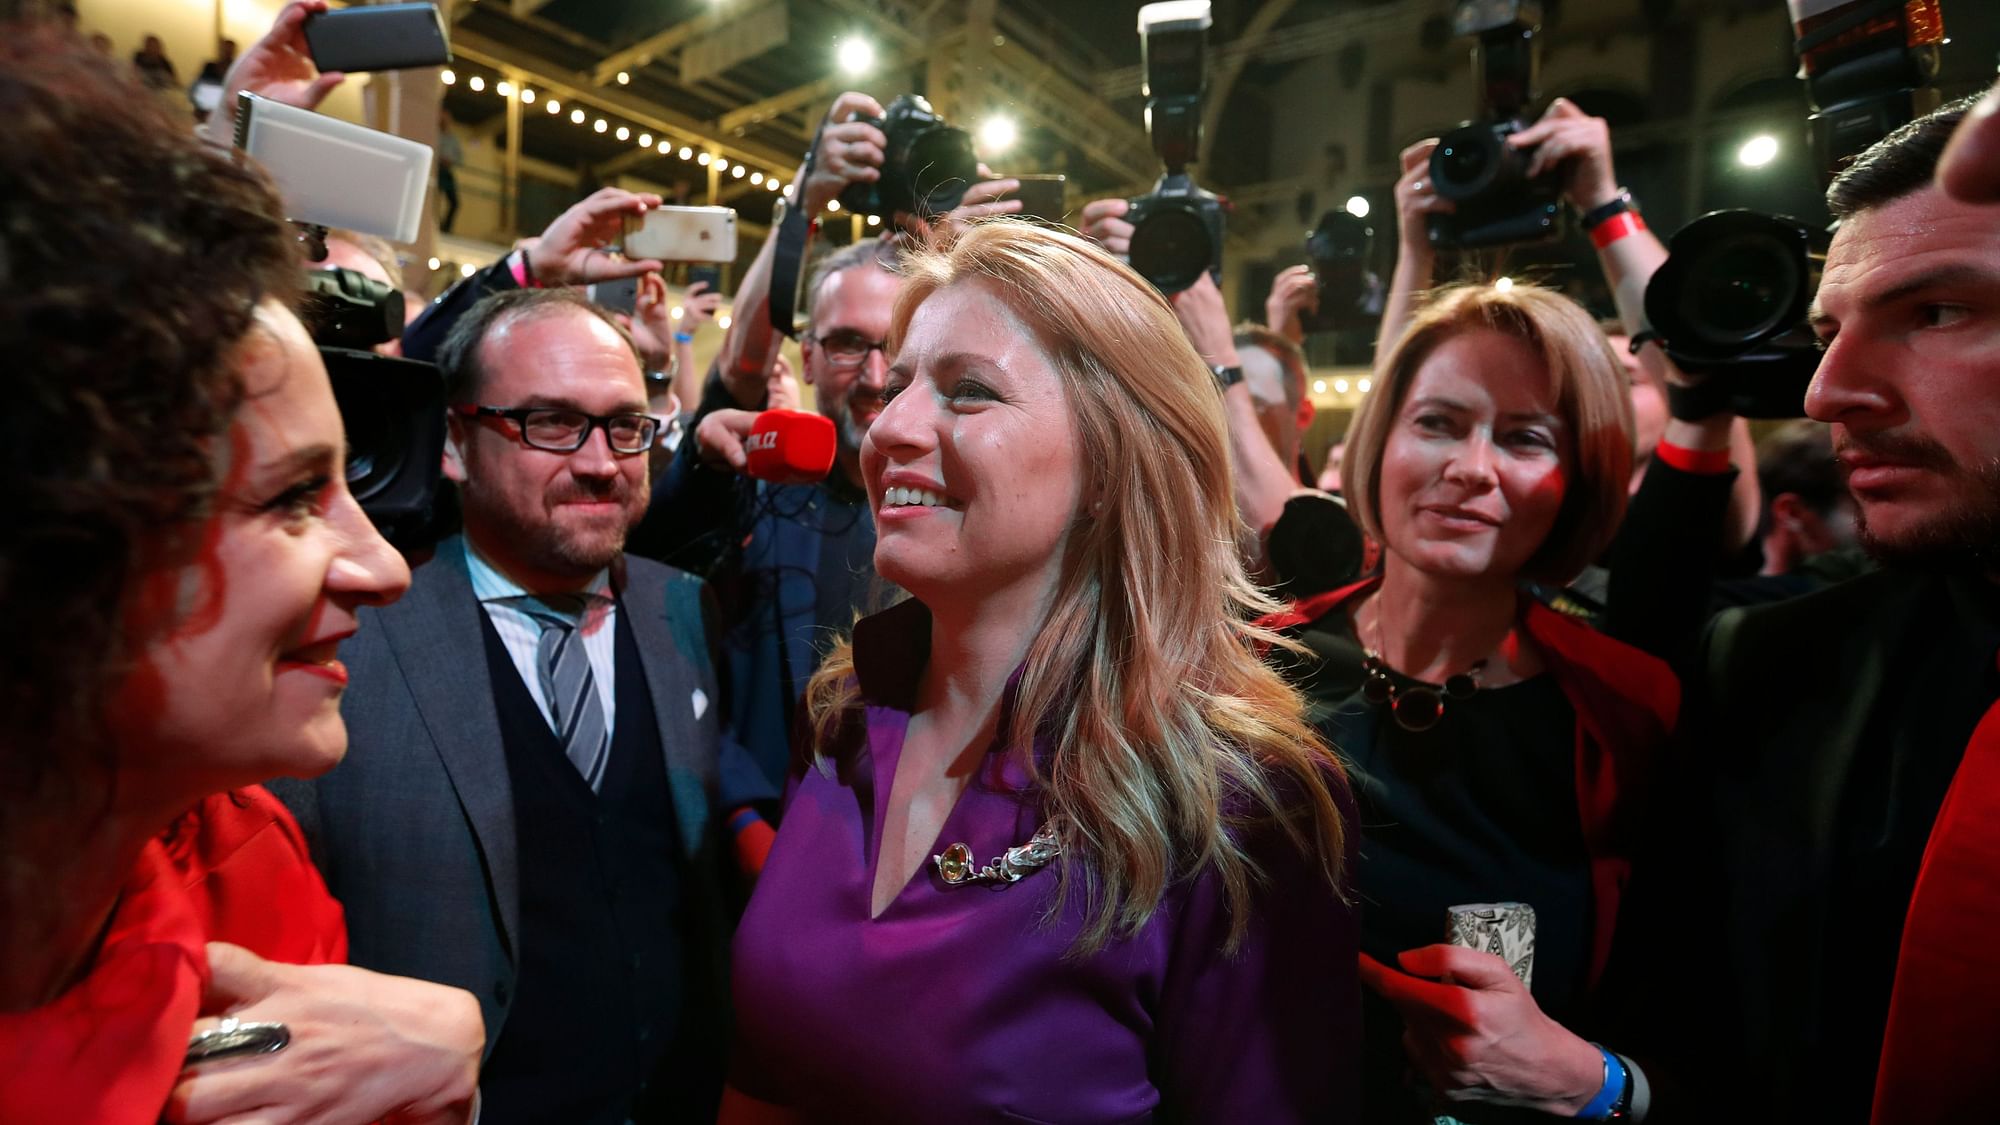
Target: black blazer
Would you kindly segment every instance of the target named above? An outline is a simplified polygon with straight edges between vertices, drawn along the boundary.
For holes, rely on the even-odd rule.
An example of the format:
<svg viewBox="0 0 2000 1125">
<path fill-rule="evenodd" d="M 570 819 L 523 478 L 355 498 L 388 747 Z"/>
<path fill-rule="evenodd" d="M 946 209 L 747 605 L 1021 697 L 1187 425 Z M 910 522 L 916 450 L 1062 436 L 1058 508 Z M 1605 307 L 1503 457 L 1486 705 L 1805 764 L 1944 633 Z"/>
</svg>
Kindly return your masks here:
<svg viewBox="0 0 2000 1125">
<path fill-rule="evenodd" d="M 272 787 L 297 815 L 328 886 L 346 909 L 353 965 L 463 987 L 480 999 L 490 1047 L 505 1024 L 517 966 L 520 897 L 514 806 L 482 639 L 481 615 L 458 538 L 441 544 L 433 560 L 417 570 L 409 594 L 389 607 L 362 610 L 360 632 L 340 647 L 351 678 L 342 706 L 351 741 L 343 764 L 315 782 L 282 782 Z M 710 975 L 708 995 L 727 996 L 726 953 L 734 900 L 720 821 L 719 725 L 722 706 L 709 666 L 680 649 L 668 619 L 668 584 L 688 579 L 661 565 L 627 556 L 615 569 L 621 609 L 637 643 L 653 704 L 687 870 L 685 892 L 698 920 L 699 943 L 687 951 L 688 971 Z M 688 1012 L 688 1026 L 697 1027 L 710 1013 Z"/>
<path fill-rule="evenodd" d="M 1866 1120 L 1902 920 L 1929 830 L 1970 734 L 1995 696 L 1995 618 L 1974 580 L 1883 570 L 1789 602 L 1717 616 L 1689 682 L 1672 779 L 1661 788 L 1608 979 L 1626 1039 L 1657 1085 L 1657 1120 Z"/>
</svg>

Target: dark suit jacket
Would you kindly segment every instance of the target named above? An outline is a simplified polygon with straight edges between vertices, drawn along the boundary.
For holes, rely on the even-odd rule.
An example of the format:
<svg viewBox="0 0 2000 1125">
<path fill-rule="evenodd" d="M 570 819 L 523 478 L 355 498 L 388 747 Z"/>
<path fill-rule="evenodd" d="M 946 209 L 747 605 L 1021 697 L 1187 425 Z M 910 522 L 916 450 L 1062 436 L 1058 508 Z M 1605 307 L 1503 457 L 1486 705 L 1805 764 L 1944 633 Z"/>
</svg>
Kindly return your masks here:
<svg viewBox="0 0 2000 1125">
<path fill-rule="evenodd" d="M 1991 592 L 1981 580 L 1883 570 L 1790 602 L 1720 614 L 1708 634 L 1697 674 L 1691 677 L 1674 780 L 1662 789 L 1647 851 L 1638 864 L 1609 984 L 1620 997 L 1626 1040 L 1610 1044 L 1637 1054 L 1658 1085 L 1656 1120 L 1866 1120 L 1902 921 L 1928 832 L 1973 728 L 1995 697 L 1994 644 L 2000 640 Z"/>
<path fill-rule="evenodd" d="M 480 999 L 490 1048 L 504 1027 L 514 986 L 520 917 L 514 804 L 482 638 L 481 615 L 459 541 L 453 538 L 416 572 L 410 592 L 392 606 L 362 612 L 359 633 L 340 647 L 351 680 L 341 708 L 351 737 L 343 764 L 315 782 L 273 786 L 298 817 L 330 889 L 346 908 L 352 964 L 465 988 Z M 686 953 L 693 995 L 727 996 L 726 952 L 732 913 L 724 868 L 728 855 L 718 818 L 720 701 L 711 673 L 677 646 L 667 618 L 668 584 L 688 579 L 659 564 L 626 558 L 619 606 L 637 642 L 652 700 L 686 864 L 684 898 L 695 910 L 697 941 Z M 683 1027 L 698 1029 L 725 1016 L 717 1002 L 711 1012 L 685 1012 Z M 621 703 L 618 722 L 641 720 Z M 705 696 L 697 715 L 695 692 Z"/>
</svg>

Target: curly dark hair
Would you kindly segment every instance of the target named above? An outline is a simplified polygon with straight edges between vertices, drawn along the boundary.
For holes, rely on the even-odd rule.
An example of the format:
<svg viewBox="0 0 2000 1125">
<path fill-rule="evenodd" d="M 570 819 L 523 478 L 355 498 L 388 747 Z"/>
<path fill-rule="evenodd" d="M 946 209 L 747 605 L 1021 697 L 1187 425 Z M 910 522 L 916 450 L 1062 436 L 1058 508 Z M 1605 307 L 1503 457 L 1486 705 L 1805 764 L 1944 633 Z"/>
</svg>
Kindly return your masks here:
<svg viewBox="0 0 2000 1125">
<path fill-rule="evenodd" d="M 74 38 L 46 29 L 0 25 L 0 264 L 0 355 L 6 356 L 0 438 L 6 466 L 0 485 L 0 616 L 14 639 L 0 650 L 0 834 L 25 801 L 108 799 L 108 792 L 83 780 L 115 760 L 102 709 L 143 637 L 134 636 L 136 579 L 150 569 L 183 561 L 219 486 L 215 446 L 244 394 L 230 360 L 264 298 L 293 303 L 303 261 L 274 189 L 262 173 L 201 142 L 142 88 Z"/>
</svg>

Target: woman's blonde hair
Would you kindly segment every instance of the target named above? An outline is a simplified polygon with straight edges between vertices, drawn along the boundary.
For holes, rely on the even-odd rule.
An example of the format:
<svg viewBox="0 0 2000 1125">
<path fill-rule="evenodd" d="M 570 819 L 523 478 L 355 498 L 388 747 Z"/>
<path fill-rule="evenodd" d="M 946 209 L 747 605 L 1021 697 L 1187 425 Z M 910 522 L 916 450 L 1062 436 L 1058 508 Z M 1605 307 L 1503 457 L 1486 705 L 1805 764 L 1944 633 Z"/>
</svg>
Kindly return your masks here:
<svg viewBox="0 0 2000 1125">
<path fill-rule="evenodd" d="M 921 303 L 947 286 L 977 282 L 996 294 L 1037 342 L 1065 387 L 1093 512 L 1071 528 L 1049 615 L 1029 647 L 1003 744 L 1022 754 L 1043 792 L 1046 813 L 1068 822 L 1061 895 L 1076 893 L 1079 878 L 1090 910 L 1077 947 L 1084 952 L 1141 929 L 1173 882 L 1213 869 L 1232 914 L 1231 946 L 1242 937 L 1257 869 L 1238 830 L 1273 823 L 1339 887 L 1347 832 L 1334 795 L 1345 783 L 1337 761 L 1306 720 L 1299 695 L 1256 654 L 1281 640 L 1249 622 L 1277 606 L 1250 582 L 1240 561 L 1224 415 L 1211 373 L 1186 338 L 1170 307 L 1150 285 L 1092 242 L 1018 219 L 976 223 L 950 242 L 928 247 L 906 259 L 888 341 L 896 349 Z M 844 644 L 828 657 L 808 687 L 807 702 L 820 749 L 828 746 L 858 701 L 850 647 Z M 1040 758 L 1029 750 L 1038 736 L 1048 749 Z"/>
<path fill-rule="evenodd" d="M 1631 471 L 1633 420 L 1626 373 L 1594 318 L 1569 298 L 1546 288 L 1516 282 L 1507 290 L 1485 284 L 1449 286 L 1435 293 L 1376 366 L 1375 386 L 1352 421 L 1341 468 L 1347 508 L 1370 538 L 1385 544 L 1380 515 L 1380 468 L 1389 436 L 1418 370 L 1443 342 L 1464 332 L 1490 329 L 1523 342 L 1541 357 L 1553 380 L 1568 442 L 1568 480 L 1562 508 L 1542 545 L 1523 568 L 1523 577 L 1565 584 L 1600 555 L 1616 531 L 1625 508 Z"/>
</svg>

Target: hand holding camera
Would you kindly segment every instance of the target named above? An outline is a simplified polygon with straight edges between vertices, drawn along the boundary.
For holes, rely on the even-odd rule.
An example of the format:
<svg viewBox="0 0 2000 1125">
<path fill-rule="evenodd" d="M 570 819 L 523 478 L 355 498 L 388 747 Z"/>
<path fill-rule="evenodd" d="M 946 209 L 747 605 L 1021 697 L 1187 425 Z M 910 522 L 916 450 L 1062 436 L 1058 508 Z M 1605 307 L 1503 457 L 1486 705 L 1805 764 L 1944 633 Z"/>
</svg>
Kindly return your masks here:
<svg viewBox="0 0 2000 1125">
<path fill-rule="evenodd" d="M 854 213 L 888 218 L 900 214 L 922 217 L 941 215 L 957 208 L 970 185 L 982 177 L 969 133 L 946 124 L 941 116 L 920 95 L 900 95 L 871 119 L 856 119 L 848 124 L 871 128 L 880 139 L 877 177 L 850 182 L 838 195 L 843 206 Z"/>
<path fill-rule="evenodd" d="M 1616 198 L 1621 189 L 1614 171 L 1608 124 L 1601 118 L 1591 116 L 1566 98 L 1556 98 L 1537 123 L 1511 135 L 1505 143 L 1529 156 L 1526 174 L 1531 180 L 1555 173 L 1560 179 L 1564 197 L 1578 213 L 1586 213 Z"/>
<path fill-rule="evenodd" d="M 1435 214 L 1450 214 L 1455 208 L 1453 201 L 1437 193 L 1429 171 L 1431 155 L 1439 143 L 1438 138 L 1426 138 L 1404 149 L 1400 156 L 1402 172 L 1393 190 L 1397 209 L 1399 255 L 1429 260 L 1435 253 L 1427 231 L 1428 216 Z"/>
<path fill-rule="evenodd" d="M 1265 303 L 1266 325 L 1272 331 L 1295 343 L 1301 342 L 1304 334 L 1300 319 L 1303 312 L 1317 311 L 1319 302 L 1319 282 L 1309 265 L 1294 265 L 1284 269 L 1275 277 Z"/>
<path fill-rule="evenodd" d="M 809 216 L 820 214 L 831 200 L 841 197 L 850 185 L 875 183 L 880 179 L 888 141 L 880 128 L 867 118 L 881 118 L 885 112 L 880 103 L 865 93 L 849 91 L 836 98 L 821 130 L 811 175 L 795 179 L 799 193 L 797 201 Z"/>
<path fill-rule="evenodd" d="M 1130 208 L 1130 201 L 1120 198 L 1094 200 L 1083 207 L 1080 223 L 1081 233 L 1096 241 L 1112 254 L 1122 257 L 1129 255 L 1133 225 L 1125 218 Z"/>
</svg>

